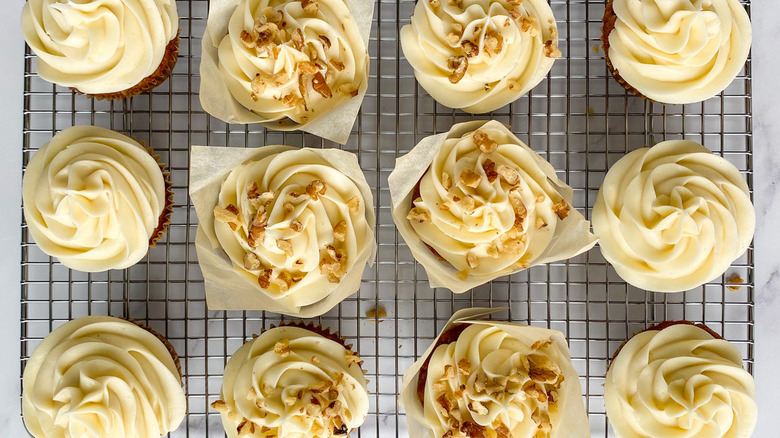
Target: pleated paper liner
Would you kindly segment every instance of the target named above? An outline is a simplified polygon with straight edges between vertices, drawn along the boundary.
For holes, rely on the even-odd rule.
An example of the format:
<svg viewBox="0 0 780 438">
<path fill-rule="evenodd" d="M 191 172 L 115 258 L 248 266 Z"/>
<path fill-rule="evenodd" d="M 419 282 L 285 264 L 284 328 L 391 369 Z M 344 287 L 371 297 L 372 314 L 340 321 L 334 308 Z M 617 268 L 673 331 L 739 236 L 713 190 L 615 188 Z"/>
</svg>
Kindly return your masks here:
<svg viewBox="0 0 780 438">
<path fill-rule="evenodd" d="M 609 57 L 609 35 L 614 30 L 617 17 L 614 12 L 613 5 L 614 0 L 610 0 L 607 4 L 602 21 L 603 23 L 601 39 L 603 46 L 604 58 L 612 76 L 622 87 L 631 93 L 648 101 L 654 102 L 624 80 L 617 69 L 615 69 Z"/>
<path fill-rule="evenodd" d="M 175 364 L 180 380 L 183 378 L 181 367 L 180 359 L 172 344 L 168 340 L 167 338 L 152 328 L 143 324 L 138 321 L 131 318 L 125 318 L 124 320 L 136 325 L 155 336 L 159 340 L 163 343 L 166 348 L 171 356 Z"/>
<path fill-rule="evenodd" d="M 172 183 L 170 179 L 170 172 L 166 171 L 166 165 L 160 161 L 160 155 L 156 154 L 153 148 L 146 145 L 143 140 L 138 140 L 134 137 L 131 138 L 142 146 L 155 160 L 160 168 L 164 179 L 165 189 L 165 205 L 158 220 L 158 224 L 150 236 L 149 241 L 150 248 L 154 248 L 156 244 L 162 237 L 170 224 L 173 206 L 174 205 Z"/>
<path fill-rule="evenodd" d="M 649 331 L 661 331 L 669 327 L 676 325 L 691 325 L 699 328 L 705 331 L 716 339 L 724 340 L 724 338 L 720 335 L 704 324 L 691 322 L 686 320 L 680 320 L 676 321 L 665 321 L 647 328 L 635 334 L 624 341 L 618 348 L 609 360 L 608 367 L 612 364 L 627 342 L 635 336 L 641 333 Z"/>
</svg>

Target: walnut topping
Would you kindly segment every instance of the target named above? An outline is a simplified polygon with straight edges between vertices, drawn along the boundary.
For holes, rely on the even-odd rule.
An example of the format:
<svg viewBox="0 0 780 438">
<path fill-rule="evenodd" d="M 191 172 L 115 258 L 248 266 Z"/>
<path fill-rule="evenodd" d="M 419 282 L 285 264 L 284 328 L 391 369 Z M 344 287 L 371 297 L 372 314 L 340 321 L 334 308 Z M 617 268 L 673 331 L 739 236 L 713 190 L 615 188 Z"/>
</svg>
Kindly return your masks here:
<svg viewBox="0 0 780 438">
<path fill-rule="evenodd" d="M 532 350 L 538 350 L 546 347 L 552 344 L 552 339 L 548 338 L 546 339 L 537 341 L 531 346 Z"/>
<path fill-rule="evenodd" d="M 558 35 L 558 29 L 554 26 L 550 26 L 549 30 L 551 35 L 550 40 L 545 41 L 544 49 L 544 53 L 546 57 L 551 58 L 559 58 L 562 56 L 562 52 L 560 51 L 557 43 Z"/>
<path fill-rule="evenodd" d="M 523 32 L 528 32 L 531 37 L 535 37 L 539 35 L 539 30 L 538 19 L 534 16 L 527 17 L 523 17 L 521 23 L 521 28 Z"/>
<path fill-rule="evenodd" d="M 468 213 L 472 213 L 476 208 L 476 203 L 474 199 L 470 196 L 465 196 L 460 202 L 461 207 Z"/>
<path fill-rule="evenodd" d="M 445 202 L 445 203 L 440 204 L 436 207 L 440 210 L 443 211 L 450 211 L 450 206 Z"/>
<path fill-rule="evenodd" d="M 465 53 L 466 57 L 471 58 L 479 55 L 479 46 L 475 43 L 471 41 L 466 40 L 461 43 L 461 46 Z"/>
<path fill-rule="evenodd" d="M 502 164 L 498 166 L 498 173 L 504 181 L 506 181 L 510 186 L 514 186 L 518 184 L 520 180 L 520 175 L 518 171 L 507 165 Z"/>
<path fill-rule="evenodd" d="M 223 223 L 227 223 L 231 229 L 235 231 L 240 223 L 244 222 L 243 221 L 239 211 L 235 205 L 230 204 L 226 207 L 222 207 L 218 205 L 214 207 L 214 216 L 216 221 Z"/>
<path fill-rule="evenodd" d="M 271 282 L 279 287 L 279 288 L 282 293 L 287 292 L 291 286 L 295 283 L 295 281 L 290 273 L 285 271 L 280 271 L 275 278 L 272 278 Z"/>
<path fill-rule="evenodd" d="M 293 255 L 293 251 L 292 244 L 290 240 L 284 239 L 278 239 L 276 242 L 277 247 L 288 256 L 292 256 Z"/>
<path fill-rule="evenodd" d="M 345 240 L 347 229 L 347 224 L 345 220 L 340 220 L 333 229 L 334 235 L 334 240 L 337 242 L 342 242 Z"/>
<path fill-rule="evenodd" d="M 445 365 L 444 372 L 442 376 L 441 380 L 447 380 L 452 379 L 456 377 L 455 370 L 453 366 L 448 364 L 449 365 Z"/>
<path fill-rule="evenodd" d="M 477 401 L 473 401 L 468 404 L 468 409 L 478 415 L 487 415 L 488 411 L 488 410 L 481 402 Z"/>
<path fill-rule="evenodd" d="M 322 414 L 327 417 L 333 417 L 340 414 L 342 407 L 342 402 L 338 400 L 335 400 L 329 404 L 324 410 L 323 408 Z"/>
<path fill-rule="evenodd" d="M 254 423 L 251 422 L 246 419 L 245 419 L 237 426 L 237 430 L 238 436 L 245 436 L 249 435 L 254 434 Z"/>
<path fill-rule="evenodd" d="M 501 423 L 500 425 L 496 427 L 497 438 L 511 438 L 511 433 L 509 429 L 505 424 Z"/>
<path fill-rule="evenodd" d="M 466 256 L 466 260 L 468 265 L 471 269 L 476 269 L 479 265 L 479 260 L 475 253 L 473 252 L 468 252 Z"/>
<path fill-rule="evenodd" d="M 554 365 L 549 358 L 541 356 L 532 355 L 528 357 L 529 367 L 529 378 L 535 382 L 540 383 L 555 383 L 558 379 L 558 373 L 550 367 Z"/>
<path fill-rule="evenodd" d="M 222 400 L 217 400 L 211 404 L 211 407 L 220 413 L 226 413 L 228 410 L 226 403 Z"/>
<path fill-rule="evenodd" d="M 325 77 L 323 76 L 321 72 L 317 72 L 312 80 L 312 88 L 320 95 L 325 98 L 332 98 L 332 92 L 329 86 L 327 85 Z"/>
<path fill-rule="evenodd" d="M 546 433 L 550 431 L 552 427 L 550 419 L 548 413 L 544 412 L 537 408 L 532 414 L 531 419 L 537 424 L 537 428 L 542 431 Z"/>
<path fill-rule="evenodd" d="M 458 272 L 457 276 L 459 279 L 464 281 L 468 279 L 469 275 L 469 274 L 468 270 L 463 270 L 459 272 Z"/>
<path fill-rule="evenodd" d="M 301 5 L 304 11 L 305 12 L 310 15 L 316 15 L 319 9 L 319 4 L 317 0 L 301 0 Z"/>
<path fill-rule="evenodd" d="M 347 256 L 341 251 L 330 245 L 329 244 L 326 248 L 325 256 L 320 260 L 319 267 L 321 274 L 328 276 L 328 281 L 332 283 L 339 283 L 346 272 L 347 268 Z"/>
<path fill-rule="evenodd" d="M 255 48 L 256 46 L 255 38 L 253 37 L 251 33 L 245 30 L 242 30 L 240 34 L 240 38 L 241 40 L 247 48 Z"/>
<path fill-rule="evenodd" d="M 494 30 L 492 30 L 485 35 L 484 44 L 485 49 L 488 55 L 494 55 L 500 53 L 502 49 L 503 45 L 503 36 Z"/>
<path fill-rule="evenodd" d="M 497 143 L 491 139 L 489 137 L 487 134 L 478 130 L 474 132 L 473 137 L 474 144 L 485 154 L 489 154 L 495 151 L 497 147 Z"/>
<path fill-rule="evenodd" d="M 348 350 L 347 351 L 345 355 L 345 358 L 348 365 L 359 365 L 363 362 L 357 354 Z"/>
<path fill-rule="evenodd" d="M 733 275 L 729 277 L 726 281 L 727 285 L 726 287 L 731 291 L 738 291 L 741 287 L 740 285 L 746 281 L 738 274 L 733 274 Z"/>
<path fill-rule="evenodd" d="M 347 202 L 347 204 L 351 213 L 355 214 L 359 212 L 360 206 L 360 199 L 357 195 L 350 198 Z"/>
<path fill-rule="evenodd" d="M 298 69 L 299 73 L 304 74 L 314 74 L 318 72 L 317 68 L 313 62 L 309 61 L 304 61 L 297 64 Z"/>
<path fill-rule="evenodd" d="M 544 220 L 543 218 L 539 216 L 536 219 L 535 225 L 536 229 L 542 229 L 548 226 L 548 225 Z"/>
<path fill-rule="evenodd" d="M 504 252 L 510 254 L 517 256 L 521 255 L 525 249 L 525 243 L 519 239 L 511 239 L 504 242 L 503 247 Z"/>
<path fill-rule="evenodd" d="M 485 433 L 486 429 L 485 427 L 471 421 L 467 421 L 462 424 L 460 431 L 470 438 L 485 438 Z"/>
<path fill-rule="evenodd" d="M 284 16 L 282 10 L 276 10 L 270 7 L 265 7 L 263 10 L 263 15 L 267 21 L 278 24 L 282 22 Z"/>
<path fill-rule="evenodd" d="M 448 417 L 449 417 L 449 413 L 451 410 L 453 406 L 446 393 L 442 393 L 436 400 L 441 406 L 443 409 L 443 413 L 442 411 L 443 416 Z"/>
<path fill-rule="evenodd" d="M 483 170 L 486 176 L 489 183 L 493 183 L 497 179 L 499 175 L 496 169 L 496 163 L 489 159 L 486 159 L 482 165 Z"/>
<path fill-rule="evenodd" d="M 292 203 L 285 203 L 284 206 L 285 211 L 289 213 L 290 212 L 294 211 L 295 207 Z"/>
<path fill-rule="evenodd" d="M 270 286 L 270 279 L 273 273 L 274 272 L 270 269 L 266 269 L 262 271 L 258 277 L 258 283 L 262 289 L 268 289 Z"/>
<path fill-rule="evenodd" d="M 279 100 L 286 106 L 290 108 L 293 108 L 297 106 L 302 102 L 302 99 L 298 96 L 294 94 L 291 93 L 284 96 L 280 99 Z"/>
<path fill-rule="evenodd" d="M 449 175 L 445 172 L 443 172 L 441 176 L 441 183 L 445 190 L 449 190 L 452 186 L 452 181 Z"/>
<path fill-rule="evenodd" d="M 304 39 L 303 34 L 300 28 L 299 28 L 295 30 L 297 31 L 291 33 L 291 39 L 296 50 L 301 51 L 302 53 L 304 46 Z"/>
<path fill-rule="evenodd" d="M 484 392 L 488 384 L 487 376 L 483 371 L 479 371 L 473 385 L 474 392 L 478 394 Z"/>
<path fill-rule="evenodd" d="M 274 346 L 274 353 L 281 357 L 287 357 L 291 352 L 289 345 L 289 339 L 283 339 L 283 340 L 276 342 Z"/>
<path fill-rule="evenodd" d="M 463 358 L 458 361 L 457 365 L 459 373 L 466 376 L 470 375 L 471 367 L 470 361 L 465 358 Z"/>
<path fill-rule="evenodd" d="M 261 266 L 260 260 L 258 258 L 253 252 L 248 252 L 244 254 L 243 261 L 244 268 L 251 271 L 258 270 Z"/>
<path fill-rule="evenodd" d="M 320 180 L 315 180 L 307 185 L 306 190 L 306 194 L 311 197 L 312 200 L 318 200 L 318 196 L 326 193 L 327 188 L 324 182 Z"/>
<path fill-rule="evenodd" d="M 547 394 L 543 391 L 538 388 L 535 382 L 529 381 L 523 386 L 522 390 L 530 397 L 542 403 L 547 402 Z"/>
<path fill-rule="evenodd" d="M 344 63 L 335 59 L 331 59 L 329 62 L 333 67 L 336 71 L 342 71 L 346 68 L 345 67 Z"/>
<path fill-rule="evenodd" d="M 440 4 L 440 0 L 429 0 L 429 4 L 433 7 L 435 8 L 439 6 Z"/>
<path fill-rule="evenodd" d="M 301 222 L 300 221 L 296 219 L 296 220 L 291 221 L 290 225 L 290 229 L 294 231 L 295 232 L 300 232 L 303 230 L 303 226 Z"/>
<path fill-rule="evenodd" d="M 331 45 L 329 38 L 324 35 L 318 35 L 318 38 L 322 43 L 326 50 L 329 49 L 330 49 Z"/>
<path fill-rule="evenodd" d="M 463 7 L 463 5 L 462 0 L 448 0 L 448 4 L 462 9 Z"/>
<path fill-rule="evenodd" d="M 449 76 L 449 81 L 454 84 L 457 84 L 464 76 L 468 67 L 468 59 L 464 56 L 453 56 L 448 59 L 448 68 L 454 72 Z"/>
<path fill-rule="evenodd" d="M 474 188 L 478 187 L 483 177 L 479 174 L 467 169 L 462 172 L 460 176 L 462 181 L 465 185 L 469 187 Z"/>
<path fill-rule="evenodd" d="M 423 223 L 430 222 L 431 220 L 429 213 L 420 207 L 413 207 L 407 215 L 407 219 L 411 221 L 415 221 L 419 223 Z"/>
<path fill-rule="evenodd" d="M 338 93 L 352 97 L 358 96 L 359 92 L 358 87 L 354 84 L 349 83 L 345 83 L 340 85 L 337 90 Z"/>
<path fill-rule="evenodd" d="M 462 36 L 456 33 L 452 32 L 450 32 L 445 38 L 448 43 L 452 46 L 457 46 L 460 41 L 462 37 Z"/>
</svg>

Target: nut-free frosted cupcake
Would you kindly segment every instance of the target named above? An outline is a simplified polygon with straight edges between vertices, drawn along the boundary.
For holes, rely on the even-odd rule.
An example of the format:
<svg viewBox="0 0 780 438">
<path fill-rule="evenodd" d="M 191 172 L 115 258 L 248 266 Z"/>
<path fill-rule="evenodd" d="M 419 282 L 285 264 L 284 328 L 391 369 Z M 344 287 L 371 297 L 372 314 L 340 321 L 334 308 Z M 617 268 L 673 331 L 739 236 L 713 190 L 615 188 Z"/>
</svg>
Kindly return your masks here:
<svg viewBox="0 0 780 438">
<path fill-rule="evenodd" d="M 528 438 L 555 437 L 577 438 L 590 436 L 578 377 L 571 364 L 565 339 L 560 332 L 515 324 L 487 321 L 451 322 L 430 350 L 406 373 L 401 397 L 409 422 L 409 431 L 412 438 L 467 437 Z"/>
<path fill-rule="evenodd" d="M 456 125 L 447 134 L 424 140 L 409 154 L 399 159 L 390 179 L 394 221 L 414 256 L 425 268 L 434 287 L 443 286 L 459 293 L 498 277 L 516 272 L 536 264 L 568 258 L 587 250 L 595 244 L 595 238 L 589 231 L 589 224 L 580 213 L 571 207 L 572 189 L 557 177 L 551 165 L 519 140 L 502 123 L 481 121 Z"/>
<path fill-rule="evenodd" d="M 320 329 L 312 327 L 282 326 L 267 331 L 245 344 L 232 355 L 225 368 L 221 399 L 211 404 L 221 415 L 225 430 L 230 438 L 241 436 L 289 438 L 318 438 L 347 436 L 361 425 L 367 416 L 369 403 L 364 372 L 361 368 L 362 360 L 344 344 L 343 340 Z"/>
<path fill-rule="evenodd" d="M 58 258 L 63 265 L 76 270 L 91 272 L 128 268 L 140 261 L 165 230 L 171 213 L 172 196 L 160 163 L 145 147 L 129 137 L 107 129 L 93 126 L 75 126 L 62 131 L 33 155 L 24 174 L 22 191 L 27 229 L 39 248 L 48 255 Z"/>
<path fill-rule="evenodd" d="M 752 35 L 750 19 L 745 9 L 738 0 L 610 0 L 606 7 L 602 37 L 606 61 L 615 79 L 625 88 L 635 94 L 661 103 L 682 104 L 703 101 L 723 91 L 736 77 L 743 68 L 750 50 Z"/>
<path fill-rule="evenodd" d="M 322 314 L 359 288 L 362 271 L 374 251 L 374 218 L 371 200 L 364 191 L 365 180 L 355 180 L 340 171 L 320 155 L 309 149 L 296 149 L 268 155 L 260 159 L 252 159 L 236 167 L 222 183 L 217 204 L 214 208 L 214 231 L 218 244 L 232 262 L 233 269 L 264 298 L 264 309 L 296 314 L 303 308 L 319 304 L 335 296 L 341 297 L 338 301 L 329 301 L 329 307 L 319 309 Z"/>
<path fill-rule="evenodd" d="M 472 113 L 483 113 L 495 110 L 518 99 L 539 83 L 551 70 L 554 59 L 560 57 L 557 26 L 548 2 L 544 0 L 422 0 L 417 2 L 411 23 L 401 28 L 400 35 L 404 55 L 414 69 L 416 78 L 425 90 L 442 105 Z"/>
<path fill-rule="evenodd" d="M 755 387 L 753 377 L 742 368 L 742 357 L 737 349 L 705 326 L 684 322 L 667 322 L 635 335 L 623 345 L 610 365 L 606 376 L 604 391 L 607 415 L 617 437 L 624 438 L 749 438 L 752 433 L 757 419 L 757 408 L 753 399 Z"/>
<path fill-rule="evenodd" d="M 170 344 L 150 329 L 145 329 L 129 321 L 105 316 L 89 316 L 70 321 L 51 332 L 36 348 L 26 365 L 23 376 L 23 418 L 29 432 L 36 438 L 117 437 L 138 438 L 150 438 L 162 436 L 176 429 L 185 416 L 186 405 L 176 353 Z"/>
<path fill-rule="evenodd" d="M 148 91 L 165 81 L 172 71 L 177 59 L 179 23 L 175 0 L 96 0 L 84 1 L 62 0 L 30 0 L 25 5 L 22 15 L 22 30 L 25 40 L 37 56 L 37 72 L 43 79 L 101 99 L 121 99 Z"/>
<path fill-rule="evenodd" d="M 689 290 L 715 279 L 724 273 L 733 262 L 746 251 L 752 239 L 755 227 L 755 214 L 746 181 L 735 166 L 702 146 L 691 141 L 673 140 L 660 143 L 651 148 L 638 149 L 622 158 L 610 168 L 599 191 L 592 215 L 594 232 L 598 236 L 602 253 L 624 280 L 637 287 L 653 291 L 674 292 Z"/>
</svg>

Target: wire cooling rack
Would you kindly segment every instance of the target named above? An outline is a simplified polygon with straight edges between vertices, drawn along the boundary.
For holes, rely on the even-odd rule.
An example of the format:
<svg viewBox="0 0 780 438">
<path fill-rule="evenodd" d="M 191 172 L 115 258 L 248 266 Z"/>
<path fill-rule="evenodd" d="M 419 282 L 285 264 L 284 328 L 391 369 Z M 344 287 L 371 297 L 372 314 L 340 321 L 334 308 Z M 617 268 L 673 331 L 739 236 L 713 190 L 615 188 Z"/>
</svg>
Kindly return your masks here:
<svg viewBox="0 0 780 438">
<path fill-rule="evenodd" d="M 704 322 L 740 348 L 748 370 L 752 372 L 754 330 L 753 247 L 719 280 L 683 294 L 649 293 L 624 284 L 596 249 L 567 261 L 552 263 L 496 280 L 463 295 L 428 288 L 425 274 L 397 234 L 391 218 L 387 178 L 397 156 L 407 152 L 423 137 L 445 131 L 456 122 L 471 120 L 472 116 L 437 105 L 415 82 L 412 69 L 403 58 L 397 31 L 410 20 L 414 0 L 380 0 L 376 8 L 370 43 L 371 70 L 368 93 L 350 139 L 343 149 L 356 153 L 374 193 L 377 215 L 378 262 L 365 271 L 361 290 L 315 322 L 339 331 L 359 350 L 370 378 L 370 414 L 357 435 L 367 437 L 407 437 L 405 419 L 395 403 L 403 372 L 421 355 L 455 310 L 473 306 L 508 307 L 494 317 L 563 331 L 569 340 L 573 363 L 580 376 L 593 436 L 611 436 L 603 403 L 603 381 L 608 359 L 627 337 L 655 322 L 679 318 Z M 208 406 L 219 397 L 224 365 L 232 353 L 253 334 L 280 321 L 280 315 L 253 311 L 209 311 L 206 306 L 203 283 L 194 248 L 197 219 L 187 194 L 189 145 L 248 147 L 275 144 L 315 147 L 342 147 L 308 134 L 267 131 L 257 126 L 228 125 L 204 113 L 198 99 L 201 37 L 207 24 L 207 0 L 178 1 L 182 39 L 178 62 L 171 79 L 151 92 L 123 102 L 95 101 L 43 81 L 36 75 L 35 58 L 28 49 L 25 59 L 24 163 L 57 132 L 75 124 L 93 124 L 125 132 L 152 145 L 172 172 L 175 206 L 171 224 L 162 242 L 141 262 L 128 270 L 93 274 L 71 271 L 38 250 L 22 223 L 21 334 L 21 368 L 45 334 L 68 320 L 90 314 L 107 314 L 141 320 L 167 336 L 181 357 L 188 400 L 188 416 L 172 437 L 223 437 L 219 415 Z M 700 142 L 738 166 L 752 187 L 751 62 L 724 94 L 699 104 L 679 106 L 652 104 L 627 94 L 610 76 L 598 48 L 604 1 L 552 0 L 552 7 L 559 26 L 562 58 L 556 61 L 549 77 L 525 97 L 498 111 L 477 118 L 494 118 L 509 125 L 519 137 L 552 163 L 562 178 L 575 189 L 574 206 L 589 216 L 605 171 L 628 151 L 666 139 L 685 138 Z M 378 323 L 365 317 L 368 311 L 383 307 L 387 315 Z M 729 288 L 735 275 L 742 279 L 736 291 Z"/>
</svg>

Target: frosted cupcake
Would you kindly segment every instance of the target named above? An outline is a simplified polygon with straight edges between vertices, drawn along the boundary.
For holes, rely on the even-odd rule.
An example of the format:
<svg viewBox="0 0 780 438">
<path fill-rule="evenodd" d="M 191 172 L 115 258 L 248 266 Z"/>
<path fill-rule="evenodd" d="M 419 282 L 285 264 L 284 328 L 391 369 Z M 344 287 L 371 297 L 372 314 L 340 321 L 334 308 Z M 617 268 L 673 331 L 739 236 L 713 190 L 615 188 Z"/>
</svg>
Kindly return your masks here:
<svg viewBox="0 0 780 438">
<path fill-rule="evenodd" d="M 423 0 L 417 2 L 411 23 L 401 28 L 400 35 L 404 55 L 414 69 L 418 82 L 438 102 L 448 107 L 461 109 L 470 113 L 483 113 L 495 110 L 516 100 L 538 84 L 551 70 L 554 59 L 561 57 L 558 42 L 557 26 L 548 2 L 544 0 L 512 0 L 507 2 L 495 0 Z"/>
<path fill-rule="evenodd" d="M 749 247 L 755 228 L 755 214 L 746 181 L 735 166 L 723 158 L 715 155 L 703 146 L 690 141 L 672 140 L 631 152 L 610 168 L 599 191 L 592 215 L 594 232 L 599 237 L 601 252 L 624 280 L 637 287 L 657 292 L 675 292 L 689 290 L 718 278 Z"/>
<path fill-rule="evenodd" d="M 213 403 L 212 407 L 221 413 L 223 425 L 229 438 L 241 436 L 290 438 L 322 438 L 348 435 L 359 428 L 367 416 L 369 403 L 367 385 L 358 355 L 345 346 L 343 340 L 328 332 L 311 326 L 284 326 L 271 329 L 245 344 L 232 355 L 225 368 L 220 400 Z"/>
<path fill-rule="evenodd" d="M 24 174 L 22 189 L 25 219 L 28 231 L 40 249 L 71 269 L 90 272 L 129 268 L 142 259 L 164 232 L 169 222 L 172 205 L 172 194 L 161 165 L 149 150 L 131 138 L 110 130 L 93 126 L 75 126 L 62 131 L 33 155 Z"/>
<path fill-rule="evenodd" d="M 589 223 L 571 205 L 573 190 L 557 177 L 551 165 L 524 144 L 498 121 L 479 121 L 456 125 L 446 134 L 423 140 L 411 153 L 399 159 L 389 180 L 393 206 L 393 217 L 401 235 L 418 261 L 424 266 L 433 287 L 443 286 L 459 293 L 503 275 L 507 275 L 537 264 L 568 258 L 587 250 L 595 244 L 595 238 L 589 231 Z"/>
<path fill-rule="evenodd" d="M 625 88 L 635 94 L 661 103 L 682 104 L 703 101 L 723 91 L 736 77 L 743 68 L 750 50 L 752 35 L 750 18 L 739 0 L 610 0 L 606 7 L 602 37 L 606 61 L 615 79 Z"/>
<path fill-rule="evenodd" d="M 172 71 L 177 59 L 179 24 L 175 0 L 99 0 L 83 1 L 61 0 L 30 0 L 25 5 L 22 15 L 22 32 L 27 43 L 37 56 L 37 72 L 44 79 L 99 99 L 122 99 L 148 91 L 164 82 Z"/>
<path fill-rule="evenodd" d="M 742 368 L 742 356 L 735 347 L 704 325 L 679 321 L 664 323 L 637 334 L 624 344 L 614 358 L 606 374 L 604 393 L 607 416 L 618 438 L 662 438 L 675 437 L 718 438 L 749 438 L 756 424 L 757 408 L 753 399 L 755 388 L 753 377 Z"/>
<path fill-rule="evenodd" d="M 155 332 L 122 319 L 102 316 L 89 316 L 70 321 L 51 332 L 36 348 L 26 365 L 23 376 L 22 408 L 25 425 L 34 438 L 123 437 L 151 438 L 163 436 L 177 428 L 185 416 L 186 403 L 177 356 L 171 345 Z"/>
</svg>

